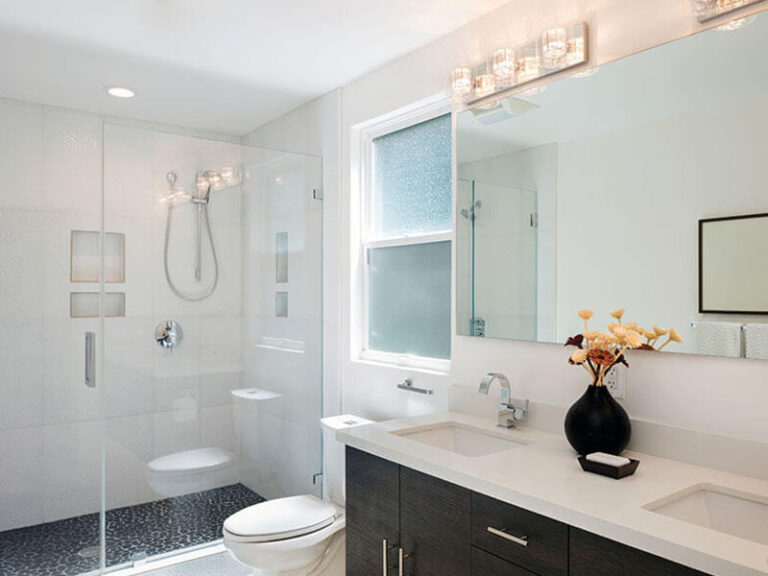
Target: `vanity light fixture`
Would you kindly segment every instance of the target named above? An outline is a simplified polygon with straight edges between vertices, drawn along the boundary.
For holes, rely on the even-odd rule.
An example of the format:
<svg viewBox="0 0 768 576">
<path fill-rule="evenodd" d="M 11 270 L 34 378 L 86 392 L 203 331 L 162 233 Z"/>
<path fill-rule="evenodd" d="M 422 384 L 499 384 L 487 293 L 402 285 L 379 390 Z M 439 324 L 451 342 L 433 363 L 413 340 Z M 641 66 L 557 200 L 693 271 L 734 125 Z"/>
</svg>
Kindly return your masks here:
<svg viewBox="0 0 768 576">
<path fill-rule="evenodd" d="M 694 0 L 695 11 L 699 22 L 706 22 L 749 6 L 763 2 L 765 0 Z M 745 26 L 754 21 L 755 15 L 738 19 L 724 24 L 717 28 L 721 30 L 736 30 Z"/>
<path fill-rule="evenodd" d="M 494 93 L 496 86 L 496 77 L 493 73 L 483 72 L 484 73 L 477 74 L 475 78 L 474 96 L 479 99 Z"/>
<path fill-rule="evenodd" d="M 512 88 L 536 81 L 549 75 L 582 65 L 588 62 L 588 27 L 584 21 L 569 25 L 552 27 L 537 35 L 535 40 L 516 47 L 505 46 L 495 49 L 486 61 L 473 69 L 465 67 L 454 68 L 452 72 L 452 89 L 455 100 L 466 105 L 488 98 Z M 536 87 L 530 91 L 538 93 L 543 92 L 543 87 Z"/>
<path fill-rule="evenodd" d="M 117 86 L 107 87 L 107 93 L 111 96 L 124 99 L 132 98 L 137 94 L 131 88 Z"/>
<path fill-rule="evenodd" d="M 511 48 L 500 48 L 495 50 L 492 57 L 492 67 L 495 75 L 500 83 L 510 82 L 514 80 L 515 72 L 515 51 Z"/>
<path fill-rule="evenodd" d="M 452 75 L 452 88 L 454 96 L 463 97 L 472 91 L 472 74 L 470 69 L 465 67 L 458 67 L 453 70 Z"/>
<path fill-rule="evenodd" d="M 522 49 L 516 63 L 516 69 L 518 82 L 522 84 L 537 79 L 541 74 L 541 59 L 538 51 L 538 47 L 535 43 L 527 46 Z"/>
<path fill-rule="evenodd" d="M 541 46 L 542 44 L 542 55 L 544 67 L 553 68 L 558 66 L 566 56 L 568 49 L 567 33 L 564 27 L 556 27 L 545 31 L 542 35 Z"/>
</svg>

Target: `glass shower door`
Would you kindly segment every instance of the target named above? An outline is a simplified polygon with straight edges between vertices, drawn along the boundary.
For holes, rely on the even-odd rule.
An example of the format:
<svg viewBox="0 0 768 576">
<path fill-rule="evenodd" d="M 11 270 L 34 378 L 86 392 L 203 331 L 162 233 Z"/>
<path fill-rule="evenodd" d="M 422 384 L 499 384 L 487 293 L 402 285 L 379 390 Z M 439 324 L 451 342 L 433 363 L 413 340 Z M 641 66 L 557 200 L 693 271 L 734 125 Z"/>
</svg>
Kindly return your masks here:
<svg viewBox="0 0 768 576">
<path fill-rule="evenodd" d="M 220 539 L 224 518 L 244 507 L 279 496 L 320 492 L 312 477 L 321 470 L 321 320 L 322 202 L 312 197 L 321 182 L 320 159 L 190 136 L 106 124 L 104 140 L 104 231 L 124 239 L 124 281 L 105 291 L 123 293 L 124 309 L 104 321 L 105 565 L 111 570 L 213 544 Z"/>
<path fill-rule="evenodd" d="M 101 339 L 101 194 L 102 126 L 94 117 L 51 108 L 0 100 L 0 167 L 6 178 L 0 194 L 0 575 L 70 576 L 99 569 L 99 522 L 101 475 L 100 375 L 95 370 L 99 363 L 85 364 L 86 333 L 96 356 Z M 94 369 L 86 382 L 86 369 Z"/>
</svg>

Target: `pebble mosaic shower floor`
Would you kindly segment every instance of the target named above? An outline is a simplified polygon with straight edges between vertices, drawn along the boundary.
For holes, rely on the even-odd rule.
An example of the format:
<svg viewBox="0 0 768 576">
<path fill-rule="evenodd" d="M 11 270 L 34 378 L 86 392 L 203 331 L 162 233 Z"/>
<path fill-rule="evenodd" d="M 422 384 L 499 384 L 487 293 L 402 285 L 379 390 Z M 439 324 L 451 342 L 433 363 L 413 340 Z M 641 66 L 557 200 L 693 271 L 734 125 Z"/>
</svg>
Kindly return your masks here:
<svg viewBox="0 0 768 576">
<path fill-rule="evenodd" d="M 221 539 L 222 522 L 231 514 L 245 507 L 264 501 L 262 497 L 240 484 L 158 501 L 107 511 L 106 519 L 107 566 L 129 563 L 137 552 L 152 556 Z M 4 532 L 0 532 L 0 576 L 75 576 L 98 569 L 99 519 L 96 513 Z"/>
</svg>

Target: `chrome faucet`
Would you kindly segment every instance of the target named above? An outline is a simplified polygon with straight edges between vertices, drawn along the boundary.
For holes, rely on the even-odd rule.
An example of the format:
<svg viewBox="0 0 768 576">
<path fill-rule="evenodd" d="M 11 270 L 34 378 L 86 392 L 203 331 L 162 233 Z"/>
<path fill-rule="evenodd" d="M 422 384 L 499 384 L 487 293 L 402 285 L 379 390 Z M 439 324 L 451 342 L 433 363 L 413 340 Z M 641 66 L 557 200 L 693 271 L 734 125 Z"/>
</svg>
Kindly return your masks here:
<svg viewBox="0 0 768 576">
<path fill-rule="evenodd" d="M 504 374 L 491 372 L 485 375 L 480 384 L 478 392 L 487 395 L 491 385 L 494 381 L 498 381 L 501 387 L 501 400 L 498 412 L 498 427 L 507 428 L 514 428 L 516 422 L 524 421 L 527 417 L 529 404 L 529 400 L 511 399 L 511 389 L 509 380 Z"/>
</svg>

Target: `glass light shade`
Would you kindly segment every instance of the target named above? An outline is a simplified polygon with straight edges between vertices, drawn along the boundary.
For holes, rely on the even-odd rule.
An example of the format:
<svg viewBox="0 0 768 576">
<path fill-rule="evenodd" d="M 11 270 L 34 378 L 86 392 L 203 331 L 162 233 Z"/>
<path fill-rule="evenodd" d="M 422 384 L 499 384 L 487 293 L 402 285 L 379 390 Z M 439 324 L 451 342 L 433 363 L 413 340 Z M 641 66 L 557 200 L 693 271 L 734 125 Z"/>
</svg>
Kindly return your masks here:
<svg viewBox="0 0 768 576">
<path fill-rule="evenodd" d="M 463 96 L 469 94 L 472 89 L 472 74 L 470 68 L 461 67 L 453 69 L 452 73 L 452 86 L 453 94 L 457 96 Z"/>
<path fill-rule="evenodd" d="M 579 36 L 574 38 L 569 39 L 567 43 L 566 64 L 572 66 L 580 63 L 585 60 L 585 45 L 583 36 Z"/>
<path fill-rule="evenodd" d="M 540 69 L 541 65 L 539 56 L 534 48 L 529 47 L 523 53 L 518 56 L 516 64 L 516 73 L 518 82 L 521 83 L 528 82 L 537 78 L 540 76 Z"/>
<path fill-rule="evenodd" d="M 716 0 L 715 7 L 717 12 L 726 12 L 734 10 L 739 8 L 747 4 L 747 0 Z"/>
<path fill-rule="evenodd" d="M 485 73 L 481 74 L 478 74 L 475 79 L 475 97 L 480 98 L 490 95 L 495 91 L 496 85 L 496 75 L 489 73 Z"/>
<path fill-rule="evenodd" d="M 501 48 L 494 51 L 492 58 L 492 64 L 493 72 L 500 81 L 509 81 L 514 77 L 515 71 L 515 51 L 510 48 Z"/>
<path fill-rule="evenodd" d="M 567 40 L 567 34 L 565 28 L 559 27 L 548 29 L 543 33 L 541 41 L 542 47 L 543 62 L 546 67 L 551 68 L 557 67 L 562 63 L 563 59 L 566 55 L 568 47 Z"/>
</svg>

